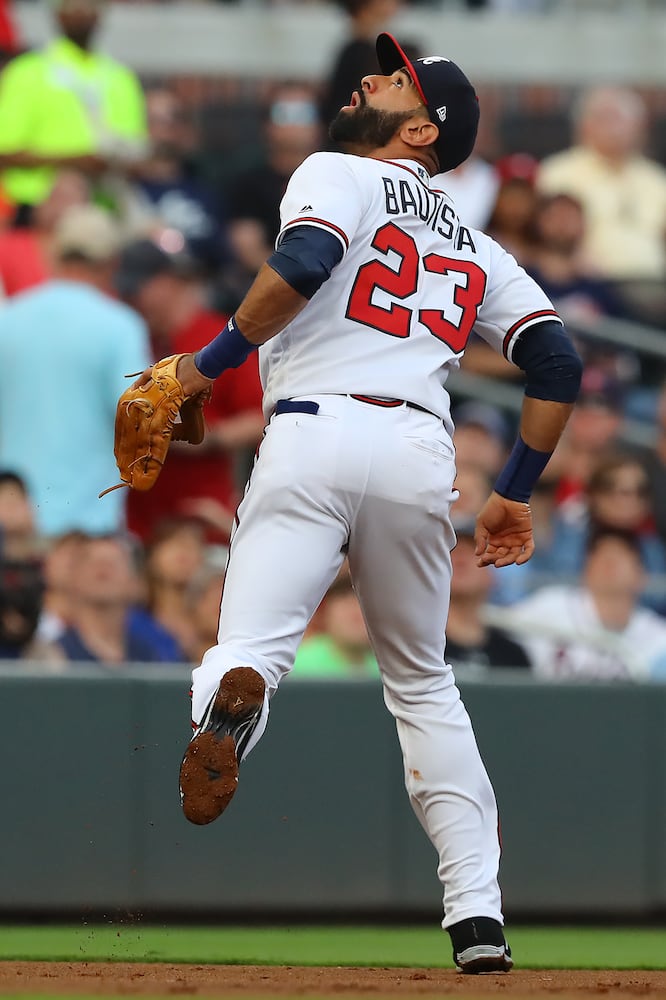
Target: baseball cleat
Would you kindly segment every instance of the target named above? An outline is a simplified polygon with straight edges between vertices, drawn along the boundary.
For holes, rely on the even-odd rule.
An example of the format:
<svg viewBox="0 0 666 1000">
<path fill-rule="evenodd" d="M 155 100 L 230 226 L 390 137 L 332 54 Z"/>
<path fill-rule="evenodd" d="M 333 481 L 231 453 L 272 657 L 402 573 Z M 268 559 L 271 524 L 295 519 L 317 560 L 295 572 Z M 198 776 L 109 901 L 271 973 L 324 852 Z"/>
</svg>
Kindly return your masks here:
<svg viewBox="0 0 666 1000">
<path fill-rule="evenodd" d="M 264 705 L 265 681 L 252 667 L 238 667 L 227 672 L 223 677 L 184 755 L 180 770 L 180 791 L 181 803 L 185 817 L 195 825 L 205 825 L 219 817 L 229 804 L 237 788 L 240 759 L 260 716 Z"/>
<path fill-rule="evenodd" d="M 485 917 L 466 919 L 448 928 L 453 946 L 453 958 L 461 973 L 468 974 L 507 973 L 514 967 L 510 948 L 504 938 L 502 926 L 496 920 Z"/>
</svg>

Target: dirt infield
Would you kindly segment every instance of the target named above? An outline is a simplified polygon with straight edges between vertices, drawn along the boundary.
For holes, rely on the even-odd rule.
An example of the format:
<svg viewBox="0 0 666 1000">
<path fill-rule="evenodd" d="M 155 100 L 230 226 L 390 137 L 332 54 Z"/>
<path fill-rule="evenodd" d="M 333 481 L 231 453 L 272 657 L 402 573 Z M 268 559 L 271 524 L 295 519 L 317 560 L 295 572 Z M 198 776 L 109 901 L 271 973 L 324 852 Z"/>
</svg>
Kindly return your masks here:
<svg viewBox="0 0 666 1000">
<path fill-rule="evenodd" d="M 332 996 L 336 995 L 389 997 L 411 995 L 451 995 L 476 1000 L 489 995 L 531 997 L 550 994 L 560 1000 L 576 1000 L 598 996 L 611 1000 L 622 997 L 666 997 L 666 971 L 609 971 L 515 970 L 510 975 L 463 976 L 447 969 L 241 966 L 108 963 L 16 962 L 0 962 L 0 994 L 120 995 L 181 996 Z"/>
</svg>

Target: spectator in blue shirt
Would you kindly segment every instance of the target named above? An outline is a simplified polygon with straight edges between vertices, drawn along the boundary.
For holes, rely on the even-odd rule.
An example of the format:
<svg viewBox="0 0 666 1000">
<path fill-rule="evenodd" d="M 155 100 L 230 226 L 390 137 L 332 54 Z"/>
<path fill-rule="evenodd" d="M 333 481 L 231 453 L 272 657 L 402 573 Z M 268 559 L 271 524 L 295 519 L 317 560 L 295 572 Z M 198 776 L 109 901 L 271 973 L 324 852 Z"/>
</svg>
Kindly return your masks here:
<svg viewBox="0 0 666 1000">
<path fill-rule="evenodd" d="M 55 233 L 56 275 L 54 279 L 11 300 L 0 312 L 0 466 L 11 469 L 24 479 L 35 506 L 38 532 L 50 538 L 75 529 L 95 534 L 121 530 L 124 526 L 125 492 L 116 490 L 99 501 L 97 493 L 118 481 L 113 451 L 115 414 L 118 397 L 127 385 L 126 374 L 143 370 L 148 362 L 148 338 L 142 319 L 130 308 L 107 295 L 119 246 L 118 232 L 110 217 L 97 207 L 84 205 L 72 207 L 62 218 Z M 29 402 L 30 420 L 25 418 Z"/>
<path fill-rule="evenodd" d="M 165 641 L 172 638 L 156 622 L 145 615 L 138 617 L 133 613 L 140 596 L 141 584 L 135 552 L 127 536 L 112 535 L 86 538 L 82 543 L 76 573 L 76 601 L 73 606 L 71 620 L 55 644 L 64 661 L 97 662 L 112 666 L 134 663 L 174 661 L 180 658 L 176 646 Z"/>
</svg>

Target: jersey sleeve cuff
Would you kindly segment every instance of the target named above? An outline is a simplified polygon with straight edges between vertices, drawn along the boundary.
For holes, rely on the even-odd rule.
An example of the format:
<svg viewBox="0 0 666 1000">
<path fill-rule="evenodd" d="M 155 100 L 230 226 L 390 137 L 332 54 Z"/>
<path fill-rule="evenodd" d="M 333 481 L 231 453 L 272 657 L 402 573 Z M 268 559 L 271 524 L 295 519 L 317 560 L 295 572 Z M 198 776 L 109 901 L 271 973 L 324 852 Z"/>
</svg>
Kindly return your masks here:
<svg viewBox="0 0 666 1000">
<path fill-rule="evenodd" d="M 349 248 L 349 239 L 346 234 L 341 228 L 326 220 L 311 216 L 299 216 L 288 223 L 283 227 L 278 236 L 276 242 L 276 248 L 279 247 L 280 242 L 284 234 L 291 229 L 298 226 L 310 226 L 324 230 L 335 235 L 342 245 L 344 254 Z"/>
<path fill-rule="evenodd" d="M 534 325 L 548 320 L 558 322 L 563 326 L 563 321 L 554 309 L 544 309 L 527 315 L 512 325 L 505 335 L 503 342 L 503 354 L 509 361 L 513 362 L 513 349 L 518 338 L 525 330 Z"/>
</svg>

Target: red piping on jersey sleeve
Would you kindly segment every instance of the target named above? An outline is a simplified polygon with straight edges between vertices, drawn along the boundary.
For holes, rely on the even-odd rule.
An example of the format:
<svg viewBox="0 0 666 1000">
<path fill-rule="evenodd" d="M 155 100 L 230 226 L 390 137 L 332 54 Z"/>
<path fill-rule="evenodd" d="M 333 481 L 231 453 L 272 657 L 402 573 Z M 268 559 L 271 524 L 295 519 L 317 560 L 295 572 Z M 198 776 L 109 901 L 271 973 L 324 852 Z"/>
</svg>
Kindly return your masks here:
<svg viewBox="0 0 666 1000">
<path fill-rule="evenodd" d="M 546 309 L 529 314 L 512 325 L 505 335 L 503 342 L 503 355 L 508 358 L 508 352 L 511 340 L 516 333 L 526 324 L 530 324 L 542 318 L 546 318 L 551 317 L 560 322 L 562 321 L 556 311 L 552 309 Z"/>
<path fill-rule="evenodd" d="M 347 249 L 349 249 L 349 239 L 343 230 L 332 223 L 326 220 L 315 217 L 299 217 L 289 222 L 284 228 L 283 231 L 294 226 L 302 224 L 313 224 L 320 225 L 331 230 L 342 239 Z"/>
</svg>

